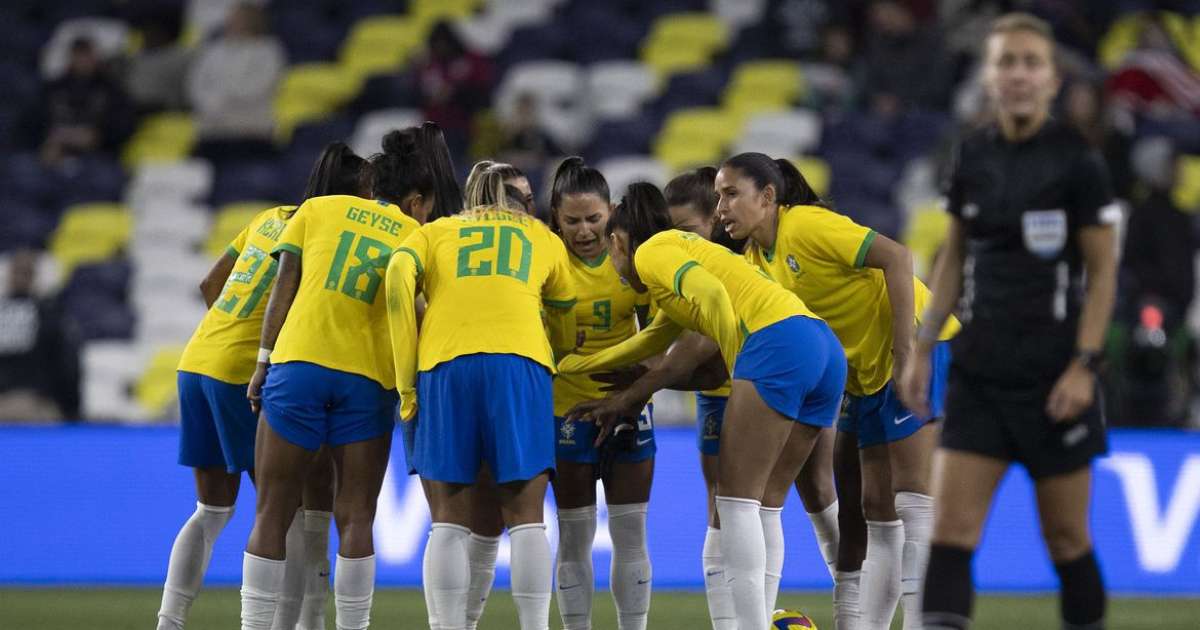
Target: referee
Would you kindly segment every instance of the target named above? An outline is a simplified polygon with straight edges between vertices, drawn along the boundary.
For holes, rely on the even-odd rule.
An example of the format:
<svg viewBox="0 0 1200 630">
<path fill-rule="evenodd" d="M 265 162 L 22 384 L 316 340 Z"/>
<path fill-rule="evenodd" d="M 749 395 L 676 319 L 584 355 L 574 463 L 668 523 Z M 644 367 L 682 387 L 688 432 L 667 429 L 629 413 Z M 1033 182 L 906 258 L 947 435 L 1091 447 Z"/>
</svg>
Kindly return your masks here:
<svg viewBox="0 0 1200 630">
<path fill-rule="evenodd" d="M 1061 583 L 1061 611 L 1064 629 L 1102 629 L 1106 598 L 1088 527 L 1092 459 L 1107 450 L 1103 413 L 1097 398 L 1096 363 L 1113 307 L 1116 263 L 1115 220 L 1119 215 L 1102 162 L 1081 137 L 1050 117 L 1050 108 L 1060 86 L 1053 36 L 1047 24 L 1031 15 L 1016 13 L 999 17 L 986 37 L 984 83 L 995 113 L 992 123 L 965 136 L 947 185 L 948 209 L 952 217 L 943 253 L 932 280 L 933 299 L 917 333 L 917 356 L 907 364 L 900 386 L 905 405 L 919 414 L 926 413 L 930 358 L 944 319 L 957 307 L 964 327 L 955 342 L 941 447 L 936 456 L 934 489 L 937 511 L 924 592 L 924 624 L 928 630 L 968 628 L 972 605 L 971 564 L 995 489 L 1013 460 L 1024 465 L 1034 480 L 1043 537 Z"/>
</svg>

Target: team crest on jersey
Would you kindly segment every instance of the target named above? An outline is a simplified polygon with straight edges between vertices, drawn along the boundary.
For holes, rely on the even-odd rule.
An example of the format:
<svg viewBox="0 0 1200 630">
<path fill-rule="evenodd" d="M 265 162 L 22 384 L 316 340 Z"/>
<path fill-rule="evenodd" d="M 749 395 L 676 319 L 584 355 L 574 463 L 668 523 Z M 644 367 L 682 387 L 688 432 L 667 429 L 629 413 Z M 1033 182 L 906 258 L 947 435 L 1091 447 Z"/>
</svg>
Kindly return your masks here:
<svg viewBox="0 0 1200 630">
<path fill-rule="evenodd" d="M 800 266 L 797 260 L 794 255 L 788 254 L 785 260 L 786 264 L 790 270 L 794 273 L 800 273 Z"/>
<path fill-rule="evenodd" d="M 560 443 L 569 444 L 573 444 L 575 443 L 573 438 L 576 431 L 575 422 L 567 419 L 563 423 L 560 429 L 561 438 Z"/>
<path fill-rule="evenodd" d="M 703 436 L 705 440 L 709 440 L 718 439 L 720 432 L 717 425 L 718 417 L 716 414 L 710 414 L 705 418 L 704 431 Z"/>
<path fill-rule="evenodd" d="M 1041 258 L 1046 259 L 1053 259 L 1059 254 L 1066 243 L 1068 231 L 1068 225 L 1066 211 L 1062 209 L 1053 209 L 1049 210 L 1030 210 L 1023 213 L 1022 218 L 1022 232 L 1024 243 L 1028 251 Z"/>
</svg>

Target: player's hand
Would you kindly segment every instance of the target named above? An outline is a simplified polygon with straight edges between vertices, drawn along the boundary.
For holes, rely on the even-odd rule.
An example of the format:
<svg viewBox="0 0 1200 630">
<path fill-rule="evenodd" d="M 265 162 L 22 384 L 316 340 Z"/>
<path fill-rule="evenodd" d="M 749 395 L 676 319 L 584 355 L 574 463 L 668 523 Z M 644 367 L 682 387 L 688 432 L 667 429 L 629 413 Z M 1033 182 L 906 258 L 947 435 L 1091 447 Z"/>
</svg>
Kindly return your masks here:
<svg viewBox="0 0 1200 630">
<path fill-rule="evenodd" d="M 649 371 L 647 367 L 640 364 L 629 366 L 608 371 L 592 374 L 590 379 L 606 384 L 598 389 L 603 392 L 618 392 L 626 389 Z"/>
<path fill-rule="evenodd" d="M 261 409 L 261 390 L 266 378 L 269 364 L 265 363 L 258 363 L 255 372 L 251 378 L 247 391 L 247 398 L 249 401 L 251 409 L 254 414 L 258 414 Z"/>
<path fill-rule="evenodd" d="M 1075 419 L 1093 404 L 1095 392 L 1095 376 L 1093 372 L 1076 362 L 1072 362 L 1057 381 L 1048 398 L 1045 410 L 1048 416 L 1056 423 L 1067 422 Z"/>
<path fill-rule="evenodd" d="M 917 350 L 912 356 L 905 359 L 896 358 L 894 373 L 899 375 L 897 383 L 898 394 L 905 408 L 921 417 L 929 417 L 930 413 L 928 396 L 931 373 L 931 362 L 929 354 Z"/>
<path fill-rule="evenodd" d="M 593 445 L 598 447 L 611 432 L 613 428 L 622 418 L 637 417 L 640 413 L 643 404 L 635 401 L 631 403 L 621 394 L 614 394 L 600 400 L 586 401 L 575 406 L 567 414 L 567 419 L 573 421 L 581 420 L 594 422 L 599 429 Z"/>
</svg>

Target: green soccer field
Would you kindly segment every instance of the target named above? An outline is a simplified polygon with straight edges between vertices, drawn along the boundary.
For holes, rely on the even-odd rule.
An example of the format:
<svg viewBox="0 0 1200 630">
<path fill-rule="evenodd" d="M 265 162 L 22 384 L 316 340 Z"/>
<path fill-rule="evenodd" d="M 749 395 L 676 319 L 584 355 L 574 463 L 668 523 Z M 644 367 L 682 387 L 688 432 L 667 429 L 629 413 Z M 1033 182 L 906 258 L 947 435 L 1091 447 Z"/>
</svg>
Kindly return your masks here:
<svg viewBox="0 0 1200 630">
<path fill-rule="evenodd" d="M 153 589 L 53 589 L 0 590 L 0 627 L 9 630 L 142 630 L 152 627 L 161 592 Z M 1111 601 L 1107 626 L 1118 630 L 1182 630 L 1200 627 L 1200 599 L 1142 599 L 1122 598 Z M 1054 629 L 1059 627 L 1056 598 L 1049 596 L 990 596 L 977 599 L 974 630 Z M 651 630 L 703 630 L 710 627 L 702 592 L 655 592 L 649 625 Z M 424 628 L 424 601 L 419 591 L 390 589 L 376 592 L 372 627 L 387 629 Z M 192 608 L 188 630 L 227 630 L 238 627 L 239 600 L 236 589 L 207 589 Z M 788 593 L 780 597 L 780 605 L 800 609 L 811 615 L 821 628 L 831 629 L 829 595 L 822 593 Z M 480 628 L 490 630 L 516 628 L 516 613 L 507 591 L 498 591 L 490 600 Z M 593 626 L 599 630 L 616 627 L 615 612 L 608 592 L 599 592 L 596 599 Z M 556 609 L 552 614 L 551 628 L 559 628 Z M 326 622 L 333 629 L 332 602 Z"/>
</svg>

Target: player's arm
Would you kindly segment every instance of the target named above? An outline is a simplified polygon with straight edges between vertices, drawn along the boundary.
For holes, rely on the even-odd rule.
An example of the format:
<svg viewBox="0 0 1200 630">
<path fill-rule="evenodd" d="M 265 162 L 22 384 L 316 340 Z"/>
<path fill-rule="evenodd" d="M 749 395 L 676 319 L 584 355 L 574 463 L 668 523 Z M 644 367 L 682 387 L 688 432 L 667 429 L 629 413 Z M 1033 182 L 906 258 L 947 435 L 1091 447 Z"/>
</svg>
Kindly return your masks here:
<svg viewBox="0 0 1200 630">
<path fill-rule="evenodd" d="M 551 269 L 542 288 L 542 296 L 548 339 L 556 361 L 574 350 L 578 342 L 575 312 L 576 294 L 573 280 L 570 272 L 569 261 L 565 246 L 560 239 L 554 237 L 549 239 L 552 255 Z"/>
<path fill-rule="evenodd" d="M 588 373 L 619 368 L 635 364 L 666 351 L 685 329 L 660 312 L 647 327 L 624 341 L 589 355 L 570 354 L 560 361 L 557 369 L 559 373 Z"/>
<path fill-rule="evenodd" d="M 236 263 L 237 255 L 235 251 L 226 251 L 216 262 L 199 284 L 199 288 L 207 307 L 211 308 L 218 299 L 225 284 Z"/>
<path fill-rule="evenodd" d="M 300 282 L 302 269 L 301 254 L 286 250 L 280 252 L 277 276 L 269 297 L 264 316 L 257 367 L 248 388 L 247 396 L 255 413 L 259 411 L 261 403 L 261 390 L 269 364 L 269 354 L 273 349 L 295 298 Z"/>
<path fill-rule="evenodd" d="M 734 363 L 742 342 L 738 319 L 727 291 L 718 279 L 698 264 L 692 264 L 678 269 L 676 273 L 676 292 L 690 304 L 706 335 L 710 336 L 719 348 L 729 374 L 733 373 Z"/>
<path fill-rule="evenodd" d="M 932 273 L 930 283 L 931 296 L 921 320 L 916 336 L 914 353 L 899 376 L 899 394 L 906 408 L 922 416 L 929 416 L 928 392 L 931 375 L 931 355 L 945 323 L 957 305 L 962 291 L 962 268 L 965 252 L 965 234 L 963 224 L 957 216 L 951 216 L 946 236 Z"/>
<path fill-rule="evenodd" d="M 867 247 L 863 262 L 863 266 L 882 270 L 884 277 L 892 313 L 893 346 L 892 350 L 897 374 L 901 372 L 911 356 L 915 331 L 915 314 L 913 264 L 913 258 L 907 247 L 883 235 L 876 235 Z"/>
<path fill-rule="evenodd" d="M 699 333 L 687 331 L 674 343 L 664 356 L 647 369 L 640 364 L 631 379 L 617 378 L 618 374 L 610 373 L 593 374 L 592 380 L 611 384 L 600 391 L 621 392 L 613 396 L 623 396 L 633 400 L 647 400 L 656 392 L 665 389 L 688 391 L 714 389 L 721 386 L 729 378 L 720 355 L 719 348 L 715 342 Z"/>
<path fill-rule="evenodd" d="M 387 299 L 387 315 L 397 382 L 396 386 L 401 398 L 400 416 L 406 420 L 411 419 L 416 409 L 416 391 L 415 387 L 418 362 L 418 323 L 417 294 L 419 280 L 423 270 L 419 255 L 415 249 L 408 246 L 414 238 L 409 238 L 392 256 L 385 277 L 385 288 Z"/>
</svg>

